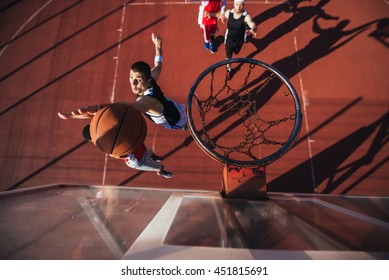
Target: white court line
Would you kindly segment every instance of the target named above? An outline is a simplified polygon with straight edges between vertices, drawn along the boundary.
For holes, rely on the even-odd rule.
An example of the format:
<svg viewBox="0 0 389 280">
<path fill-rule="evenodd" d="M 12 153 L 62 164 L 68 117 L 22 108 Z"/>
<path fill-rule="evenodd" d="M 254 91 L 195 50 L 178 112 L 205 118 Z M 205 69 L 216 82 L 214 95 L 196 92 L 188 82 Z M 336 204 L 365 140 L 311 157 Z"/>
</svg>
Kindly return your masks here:
<svg viewBox="0 0 389 280">
<path fill-rule="evenodd" d="M 40 8 L 31 16 L 27 20 L 16 32 L 11 38 L 9 41 L 12 41 L 25 27 L 29 22 L 41 12 L 44 8 L 50 4 L 53 0 L 50 0 Z M 7 48 L 9 44 L 6 44 L 2 49 L 0 52 L 0 58 L 4 52 Z"/>
<path fill-rule="evenodd" d="M 373 217 L 338 205 L 322 200 L 321 197 L 330 197 L 333 195 L 322 195 L 315 197 L 292 197 L 291 195 L 287 195 L 283 197 L 281 196 L 277 196 L 276 200 L 281 201 L 281 200 L 286 201 L 294 201 L 298 203 L 301 202 L 312 202 L 313 204 L 317 204 L 343 214 L 373 225 L 381 227 L 389 231 L 389 223 L 387 222 Z M 366 198 L 366 196 L 353 196 L 353 198 Z M 369 196 L 369 198 L 383 198 L 376 196 Z M 343 195 L 342 197 L 347 197 Z"/>
<path fill-rule="evenodd" d="M 121 24 L 119 29 L 116 30 L 120 33 L 119 34 L 118 44 L 116 57 L 113 58 L 117 61 L 116 62 L 114 76 L 113 84 L 110 99 L 110 100 L 113 104 L 115 98 L 117 77 L 118 75 L 118 69 L 120 54 L 121 45 L 123 30 L 125 15 L 126 8 L 126 4 L 124 4 L 123 7 L 122 11 Z"/>
<path fill-rule="evenodd" d="M 302 75 L 301 76 L 300 60 L 300 56 L 296 55 L 297 65 L 299 71 L 298 72 L 298 76 L 302 98 L 303 108 L 302 107 L 307 139 L 308 151 L 309 155 L 311 170 L 311 174 L 313 182 L 313 191 L 315 194 L 316 182 L 313 162 L 313 156 L 311 143 L 314 142 L 310 137 L 310 132 L 308 119 L 307 106 L 309 106 L 309 102 L 307 94 L 307 91 L 304 89 Z M 297 37 L 295 33 L 296 29 L 294 27 L 293 32 L 294 45 L 296 53 L 297 54 L 298 54 L 299 48 L 298 49 Z M 293 16 L 291 16 L 292 21 L 293 20 Z"/>
<path fill-rule="evenodd" d="M 108 154 L 105 154 L 105 158 L 103 172 L 102 183 L 100 184 L 105 185 L 107 170 L 108 160 L 108 156 L 109 158 Z"/>
<path fill-rule="evenodd" d="M 324 201 L 319 199 L 315 199 L 314 198 L 313 203 L 319 204 L 326 207 L 342 213 L 344 214 L 363 221 L 373 225 L 381 227 L 387 230 L 389 230 L 389 223 L 375 218 L 355 211 L 330 203 Z"/>
<path fill-rule="evenodd" d="M 154 133 L 152 140 L 152 151 L 156 151 L 155 150 L 157 135 L 160 125 L 159 127 L 158 125 Z"/>
<path fill-rule="evenodd" d="M 115 68 L 113 80 L 112 89 L 110 95 L 110 103 L 114 103 L 115 100 L 116 88 L 118 73 L 118 68 L 120 57 L 121 42 L 122 38 L 124 24 L 126 8 L 127 4 L 125 2 L 123 5 L 121 21 L 120 28 L 116 30 L 120 33 L 119 34 L 116 56 L 112 58 L 115 60 Z M 107 153 L 105 156 L 104 168 L 103 172 L 102 185 L 105 185 L 107 171 L 108 159 L 109 157 Z"/>
</svg>

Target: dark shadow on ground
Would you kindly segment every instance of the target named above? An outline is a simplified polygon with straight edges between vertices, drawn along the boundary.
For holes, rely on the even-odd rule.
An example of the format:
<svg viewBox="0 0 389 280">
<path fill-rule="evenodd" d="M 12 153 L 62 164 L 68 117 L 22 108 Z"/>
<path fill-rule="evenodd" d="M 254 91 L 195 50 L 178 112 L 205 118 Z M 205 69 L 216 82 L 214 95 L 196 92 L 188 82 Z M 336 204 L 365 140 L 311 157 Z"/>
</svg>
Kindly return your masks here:
<svg viewBox="0 0 389 280">
<path fill-rule="evenodd" d="M 331 193 L 347 179 L 351 177 L 355 172 L 363 166 L 371 164 L 374 158 L 387 142 L 389 138 L 388 137 L 389 113 L 387 113 L 370 125 L 362 127 L 356 131 L 316 155 L 312 159 L 308 159 L 302 163 L 281 176 L 270 182 L 267 186 L 267 190 L 273 192 L 287 192 L 310 193 L 314 193 L 317 187 L 326 180 L 329 180 L 323 192 L 327 194 Z M 353 153 L 371 137 L 376 132 L 375 140 L 372 143 L 370 148 L 366 155 L 355 161 L 342 167 L 341 166 Z M 316 168 L 312 168 L 312 164 Z M 314 176 L 313 180 L 312 171 Z"/>
</svg>

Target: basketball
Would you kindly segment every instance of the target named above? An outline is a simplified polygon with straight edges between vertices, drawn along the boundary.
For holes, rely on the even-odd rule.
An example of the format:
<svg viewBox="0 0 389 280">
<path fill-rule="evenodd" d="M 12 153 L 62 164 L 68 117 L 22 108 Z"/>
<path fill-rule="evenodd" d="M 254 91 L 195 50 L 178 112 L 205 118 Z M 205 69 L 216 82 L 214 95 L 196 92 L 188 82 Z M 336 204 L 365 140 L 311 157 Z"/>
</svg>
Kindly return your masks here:
<svg viewBox="0 0 389 280">
<path fill-rule="evenodd" d="M 93 117 L 90 124 L 90 135 L 93 143 L 104 152 L 116 156 L 122 156 L 133 152 L 143 144 L 147 131 L 146 123 L 142 114 L 135 109 L 131 105 L 120 103 L 115 103 L 98 111 Z"/>
</svg>

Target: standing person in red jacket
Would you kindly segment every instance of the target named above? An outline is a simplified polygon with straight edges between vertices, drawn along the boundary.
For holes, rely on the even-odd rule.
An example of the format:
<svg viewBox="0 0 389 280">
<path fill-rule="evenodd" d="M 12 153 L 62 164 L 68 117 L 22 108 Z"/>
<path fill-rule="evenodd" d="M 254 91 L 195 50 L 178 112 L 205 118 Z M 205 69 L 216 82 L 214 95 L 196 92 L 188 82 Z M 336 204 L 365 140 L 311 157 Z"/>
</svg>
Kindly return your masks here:
<svg viewBox="0 0 389 280">
<path fill-rule="evenodd" d="M 198 18 L 198 23 L 200 26 L 201 31 L 203 35 L 205 49 L 210 51 L 211 53 L 215 52 L 214 40 L 215 36 L 218 32 L 217 23 L 219 19 L 224 23 L 224 15 L 226 4 L 226 0 L 202 0 L 200 2 Z M 185 0 L 186 3 L 190 2 L 195 0 Z"/>
</svg>

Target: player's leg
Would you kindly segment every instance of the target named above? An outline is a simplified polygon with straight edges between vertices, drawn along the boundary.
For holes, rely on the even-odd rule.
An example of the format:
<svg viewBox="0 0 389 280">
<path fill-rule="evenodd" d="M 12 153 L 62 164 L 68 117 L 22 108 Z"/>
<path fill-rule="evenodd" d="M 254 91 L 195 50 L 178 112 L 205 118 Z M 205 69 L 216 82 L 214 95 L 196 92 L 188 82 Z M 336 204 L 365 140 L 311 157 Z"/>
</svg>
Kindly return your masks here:
<svg viewBox="0 0 389 280">
<path fill-rule="evenodd" d="M 159 162 L 158 161 L 154 161 L 153 158 L 154 153 L 149 149 L 148 148 L 140 163 L 140 166 L 136 168 L 137 170 L 148 171 L 152 171 L 156 172 L 159 176 L 162 176 L 166 178 L 171 178 L 173 175 L 173 173 L 165 170 L 163 165 Z"/>
<path fill-rule="evenodd" d="M 209 47 L 210 43 L 210 36 L 208 28 L 208 25 L 200 24 L 200 28 L 203 38 L 204 43 L 204 47 L 207 51 L 208 50 L 210 46 Z"/>
<path fill-rule="evenodd" d="M 225 44 L 226 58 L 227 60 L 232 58 L 233 48 L 231 45 L 231 44 L 232 43 L 227 40 L 225 40 Z M 231 66 L 230 64 L 226 64 L 226 73 L 227 79 L 231 79 L 232 77 L 232 73 Z"/>
<path fill-rule="evenodd" d="M 234 46 L 233 51 L 235 55 L 238 55 L 243 45 L 243 41 L 242 43 L 239 43 Z"/>
<path fill-rule="evenodd" d="M 218 31 L 217 23 L 215 24 L 210 24 L 209 27 L 210 40 L 209 49 L 211 53 L 214 53 L 215 51 L 215 42 L 214 44 L 216 33 L 217 35 Z"/>
<path fill-rule="evenodd" d="M 151 159 L 154 161 L 158 162 L 162 162 L 163 161 L 163 157 L 161 157 L 157 155 L 154 153 L 151 155 Z"/>
</svg>

